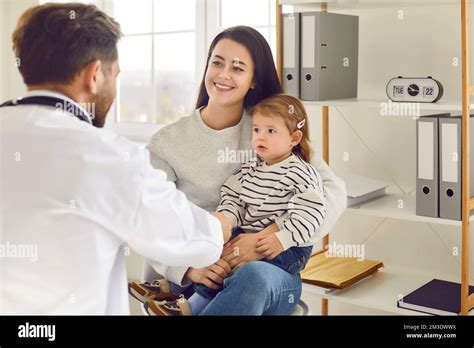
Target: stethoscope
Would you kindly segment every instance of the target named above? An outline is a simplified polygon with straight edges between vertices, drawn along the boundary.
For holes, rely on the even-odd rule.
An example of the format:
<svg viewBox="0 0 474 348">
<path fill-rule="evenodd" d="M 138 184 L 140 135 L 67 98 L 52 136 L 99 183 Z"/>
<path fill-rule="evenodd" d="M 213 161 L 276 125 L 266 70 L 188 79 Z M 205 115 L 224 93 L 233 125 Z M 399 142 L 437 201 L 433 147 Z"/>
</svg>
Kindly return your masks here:
<svg viewBox="0 0 474 348">
<path fill-rule="evenodd" d="M 30 96 L 32 97 L 19 98 L 15 100 L 8 101 L 0 105 L 0 107 L 6 107 L 22 105 L 37 105 L 48 106 L 53 107 L 57 109 L 60 108 L 64 111 L 69 113 L 78 118 L 80 120 L 92 124 L 92 122 L 90 118 L 77 104 L 67 100 L 55 97 L 43 96 Z M 69 111 L 74 109 L 74 112 Z"/>
</svg>

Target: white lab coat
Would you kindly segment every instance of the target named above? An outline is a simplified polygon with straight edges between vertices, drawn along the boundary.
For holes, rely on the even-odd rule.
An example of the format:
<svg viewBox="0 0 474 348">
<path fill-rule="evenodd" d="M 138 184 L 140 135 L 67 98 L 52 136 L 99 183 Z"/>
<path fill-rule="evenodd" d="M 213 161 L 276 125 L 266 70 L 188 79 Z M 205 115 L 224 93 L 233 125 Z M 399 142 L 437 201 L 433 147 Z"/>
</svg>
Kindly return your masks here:
<svg viewBox="0 0 474 348">
<path fill-rule="evenodd" d="M 129 314 L 125 260 L 127 253 L 126 243 L 140 255 L 168 265 L 202 267 L 212 264 L 220 257 L 223 241 L 220 225 L 216 219 L 200 208 L 187 201 L 184 194 L 176 189 L 174 184 L 166 180 L 165 173 L 150 167 L 148 151 L 108 130 L 96 128 L 67 113 L 46 106 L 25 105 L 0 108 L 1 173 L 0 288 L 0 314 Z M 52 92 L 38 91 L 26 95 L 43 95 L 67 98 Z"/>
</svg>

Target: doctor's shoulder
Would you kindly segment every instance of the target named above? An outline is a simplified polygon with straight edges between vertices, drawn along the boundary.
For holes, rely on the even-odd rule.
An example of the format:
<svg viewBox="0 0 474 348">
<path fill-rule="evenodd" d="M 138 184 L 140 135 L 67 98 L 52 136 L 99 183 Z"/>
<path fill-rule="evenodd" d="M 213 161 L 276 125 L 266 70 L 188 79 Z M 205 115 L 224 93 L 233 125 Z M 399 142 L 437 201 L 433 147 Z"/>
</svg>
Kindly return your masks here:
<svg viewBox="0 0 474 348">
<path fill-rule="evenodd" d="M 128 166 L 135 167 L 139 163 L 148 163 L 148 158 L 147 153 L 144 147 L 135 142 L 134 142 L 123 136 L 119 135 L 112 130 L 101 128 L 92 128 L 85 136 L 92 150 L 96 151 L 102 156 L 104 161 L 108 160 L 115 160 L 120 167 Z"/>
</svg>

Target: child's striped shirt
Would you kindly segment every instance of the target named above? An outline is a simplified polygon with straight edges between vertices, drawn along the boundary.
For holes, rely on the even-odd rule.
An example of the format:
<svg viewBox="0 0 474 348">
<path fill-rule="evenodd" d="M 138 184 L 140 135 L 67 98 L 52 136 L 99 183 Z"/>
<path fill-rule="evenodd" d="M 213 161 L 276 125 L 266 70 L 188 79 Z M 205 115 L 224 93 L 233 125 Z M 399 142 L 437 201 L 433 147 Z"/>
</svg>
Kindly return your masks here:
<svg viewBox="0 0 474 348">
<path fill-rule="evenodd" d="M 291 156 L 278 164 L 268 165 L 260 159 L 248 162 L 242 165 L 240 169 L 225 182 L 221 190 L 221 200 L 217 211 L 222 212 L 231 219 L 233 227 L 240 227 L 246 232 L 258 232 L 275 222 L 281 230 L 276 233 L 285 250 L 293 246 L 301 246 L 312 245 L 311 238 L 322 223 L 326 214 L 325 199 L 325 194 L 320 175 L 312 166 L 295 155 Z"/>
</svg>

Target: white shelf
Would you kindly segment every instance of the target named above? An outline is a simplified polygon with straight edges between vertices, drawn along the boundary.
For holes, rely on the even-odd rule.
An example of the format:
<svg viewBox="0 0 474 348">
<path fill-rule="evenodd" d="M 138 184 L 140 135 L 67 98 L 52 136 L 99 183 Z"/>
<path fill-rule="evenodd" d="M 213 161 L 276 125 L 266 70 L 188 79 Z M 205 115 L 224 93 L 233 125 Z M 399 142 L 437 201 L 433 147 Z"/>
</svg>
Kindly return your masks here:
<svg viewBox="0 0 474 348">
<path fill-rule="evenodd" d="M 352 206 L 347 208 L 349 211 L 353 211 L 362 214 L 373 216 L 377 216 L 395 219 L 422 222 L 445 225 L 458 226 L 462 225 L 461 221 L 421 216 L 416 215 L 416 200 L 415 195 L 408 195 L 392 193 L 388 193 L 383 196 L 360 204 L 356 206 Z M 403 207 L 399 207 L 400 200 L 403 201 Z M 469 221 L 474 221 L 474 217 L 472 214 Z"/>
<path fill-rule="evenodd" d="M 326 299 L 386 312 L 398 315 L 428 315 L 426 314 L 397 307 L 397 301 L 400 295 L 405 296 L 435 278 L 453 281 L 455 280 L 443 277 L 416 273 L 412 273 L 393 268 L 382 268 L 373 275 L 345 289 L 328 294 L 322 295 L 312 290 L 310 284 L 303 283 L 303 291 L 313 294 Z M 474 311 L 471 311 L 471 316 Z"/>
<path fill-rule="evenodd" d="M 380 109 L 382 104 L 386 104 L 390 101 L 386 100 L 352 98 L 350 99 L 329 100 L 325 101 L 303 101 L 304 104 L 308 106 L 318 106 L 341 107 L 350 107 L 371 108 L 375 108 Z M 440 111 L 444 111 L 459 112 L 461 115 L 462 107 L 461 103 L 457 102 L 445 102 L 441 101 L 436 103 L 419 103 L 420 107 L 420 111 L 429 111 L 433 110 Z M 392 105 L 398 105 L 402 107 L 410 106 L 411 103 L 403 103 L 391 102 Z M 474 111 L 474 104 L 470 104 L 470 109 Z"/>
<path fill-rule="evenodd" d="M 460 0 L 329 0 L 325 1 L 315 0 L 279 0 L 280 5 L 319 5 L 327 2 L 329 9 L 349 9 L 372 8 L 400 7 L 401 6 L 428 6 L 451 5 L 460 5 Z M 470 0 L 468 1 L 471 3 L 474 1 Z"/>
</svg>

